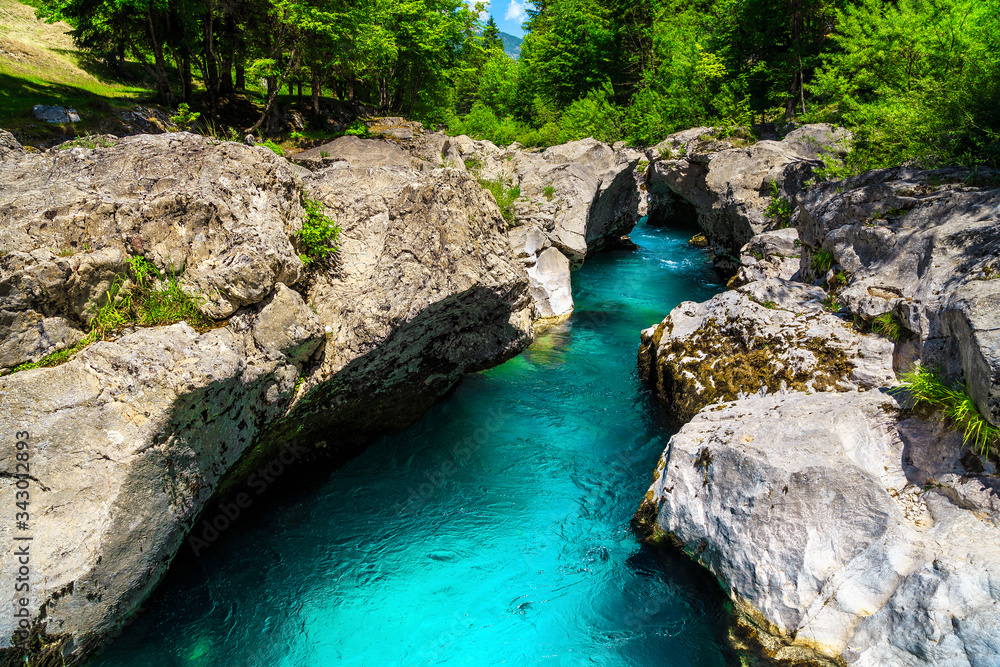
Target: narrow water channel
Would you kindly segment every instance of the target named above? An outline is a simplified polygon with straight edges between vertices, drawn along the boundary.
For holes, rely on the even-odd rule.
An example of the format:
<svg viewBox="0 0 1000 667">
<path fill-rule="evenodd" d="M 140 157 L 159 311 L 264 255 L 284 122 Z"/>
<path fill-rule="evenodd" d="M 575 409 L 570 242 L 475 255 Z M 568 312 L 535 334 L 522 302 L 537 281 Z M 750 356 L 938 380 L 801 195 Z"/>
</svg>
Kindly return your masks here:
<svg viewBox="0 0 1000 667">
<path fill-rule="evenodd" d="M 704 300 L 721 289 L 705 252 L 687 246 L 690 233 L 638 226 L 632 235 L 639 251 L 609 251 L 593 258 L 573 276 L 577 309 L 572 319 L 543 335 L 524 354 L 493 370 L 467 376 L 455 393 L 406 432 L 384 439 L 317 485 L 261 503 L 198 559 L 187 558 L 170 575 L 139 616 L 94 664 L 103 667 L 304 667 L 334 665 L 636 665 L 714 666 L 727 664 L 720 639 L 725 621 L 718 590 L 682 558 L 668 564 L 637 542 L 628 525 L 671 432 L 635 375 L 638 334 L 683 300 Z"/>
</svg>

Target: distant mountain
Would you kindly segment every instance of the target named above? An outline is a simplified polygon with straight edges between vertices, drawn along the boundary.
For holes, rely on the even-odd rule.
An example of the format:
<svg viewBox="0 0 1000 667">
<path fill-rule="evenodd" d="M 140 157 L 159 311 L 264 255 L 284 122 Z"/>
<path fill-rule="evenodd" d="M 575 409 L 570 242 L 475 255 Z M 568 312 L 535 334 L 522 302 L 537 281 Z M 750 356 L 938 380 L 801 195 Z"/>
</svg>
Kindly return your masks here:
<svg viewBox="0 0 1000 667">
<path fill-rule="evenodd" d="M 523 39 L 501 31 L 499 34 L 503 41 L 503 47 L 505 52 L 512 58 L 518 58 L 521 50 Z"/>
</svg>

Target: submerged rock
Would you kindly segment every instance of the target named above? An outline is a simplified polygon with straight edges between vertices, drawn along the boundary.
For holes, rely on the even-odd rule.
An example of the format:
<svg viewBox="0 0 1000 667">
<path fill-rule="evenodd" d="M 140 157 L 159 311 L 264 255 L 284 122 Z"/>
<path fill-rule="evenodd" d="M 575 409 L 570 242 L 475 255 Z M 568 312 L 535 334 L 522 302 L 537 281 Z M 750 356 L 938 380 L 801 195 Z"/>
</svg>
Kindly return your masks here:
<svg viewBox="0 0 1000 667">
<path fill-rule="evenodd" d="M 821 302 L 825 295 L 822 289 L 779 279 L 771 279 L 719 294 L 705 303 L 684 302 L 676 307 L 659 325 L 643 331 L 639 357 L 639 376 L 654 389 L 659 400 L 665 404 L 674 420 L 686 422 L 705 406 L 753 394 L 798 391 L 847 391 L 885 386 L 893 383 L 893 344 L 881 337 L 859 333 L 833 314 L 827 313 Z"/>
<path fill-rule="evenodd" d="M 736 603 L 748 634 L 762 644 L 768 657 L 797 664 L 847 664 L 860 667 L 940 665 L 970 666 L 993 665 L 1000 654 L 1000 488 L 992 462 L 987 470 L 967 470 L 959 459 L 960 435 L 920 419 L 902 416 L 895 401 L 879 391 L 751 397 L 700 412 L 670 440 L 636 520 L 653 537 L 667 534 L 718 577 Z"/>
</svg>

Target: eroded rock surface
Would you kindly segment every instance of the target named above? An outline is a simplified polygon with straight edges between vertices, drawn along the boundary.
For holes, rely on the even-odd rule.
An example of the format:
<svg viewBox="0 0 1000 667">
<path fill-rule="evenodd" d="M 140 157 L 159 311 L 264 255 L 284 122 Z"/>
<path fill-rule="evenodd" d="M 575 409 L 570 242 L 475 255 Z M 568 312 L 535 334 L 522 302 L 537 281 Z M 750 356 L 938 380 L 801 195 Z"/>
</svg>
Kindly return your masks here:
<svg viewBox="0 0 1000 667">
<path fill-rule="evenodd" d="M 9 332 L 35 342 L 4 349 L 0 369 L 36 359 L 71 343 L 77 329 L 85 327 L 103 304 L 115 279 L 126 271 L 128 258 L 141 255 L 165 275 L 179 275 L 186 289 L 200 296 L 205 314 L 219 320 L 268 296 L 276 283 L 295 284 L 303 270 L 293 243 L 295 232 L 302 228 L 301 182 L 288 163 L 268 150 L 184 133 L 124 137 L 109 147 L 60 149 L 6 156 L 0 176 L 0 309 L 4 323 L 22 322 L 26 328 Z M 34 336 L 30 330 L 40 318 L 56 318 L 68 336 Z"/>
<path fill-rule="evenodd" d="M 509 245 L 505 222 L 493 201 L 470 175 L 451 169 L 417 171 L 405 166 L 354 168 L 335 165 L 307 177 L 306 190 L 343 229 L 337 261 L 314 265 L 306 282 L 293 288 L 302 268 L 290 238 L 301 223 L 300 180 L 269 151 L 182 135 L 127 138 L 112 148 L 44 155 L 36 164 L 64 196 L 50 202 L 32 189 L 3 208 L 11 242 L 27 244 L 45 238 L 45 250 L 16 249 L 3 257 L 5 313 L 0 322 L 17 346 L 37 349 L 92 299 L 99 283 L 110 280 L 129 258 L 143 251 L 159 265 L 166 257 L 184 258 L 184 279 L 220 275 L 197 267 L 226 267 L 226 295 L 253 284 L 251 295 L 220 327 L 200 334 L 184 323 L 138 330 L 88 346 L 63 365 L 0 377 L 0 437 L 9 450 L 0 483 L 0 502 L 14 505 L 13 449 L 18 431 L 30 432 L 33 549 L 30 607 L 32 628 L 74 663 L 92 651 L 153 589 L 205 505 L 225 488 L 237 488 L 249 469 L 280 457 L 325 457 L 332 466 L 361 451 L 374 437 L 411 423 L 458 382 L 464 373 L 503 362 L 531 342 L 533 309 L 528 276 Z M 287 253 L 292 271 L 264 273 L 254 254 L 278 261 Z M 0 180 L 32 184 L 46 176 L 5 170 Z M 0 619 L 0 634 L 10 639 L 17 625 L 11 614 Z M 65 321 L 38 316 L 35 307 L 66 313 Z M 47 248 L 90 247 L 62 258 Z M 0 524 L 0 538 L 12 543 L 14 525 Z M 10 577 L 18 564 L 6 557 L 0 567 Z M 221 248 L 198 261 L 202 243 Z M 124 179 L 123 164 L 138 172 Z M 148 148 L 132 156 L 128 145 Z M 230 180 L 244 169 L 246 181 Z M 13 225 L 17 214 L 30 224 Z M 13 610 L 14 591 L 4 598 Z"/>
<path fill-rule="evenodd" d="M 820 288 L 780 279 L 769 279 L 719 294 L 705 303 L 684 302 L 676 307 L 661 324 L 643 331 L 639 357 L 639 372 L 678 422 L 684 423 L 708 405 L 753 394 L 795 391 L 845 391 L 886 386 L 894 383 L 892 343 L 878 336 L 862 334 L 825 309 L 821 302 L 826 293 Z"/>
<path fill-rule="evenodd" d="M 1000 651 L 1000 537 L 996 469 L 967 470 L 959 460 L 960 435 L 912 416 L 899 422 L 899 405 L 887 394 L 871 391 L 751 397 L 700 412 L 670 440 L 638 517 L 647 532 L 670 535 L 724 582 L 748 626 L 772 658 L 799 663 L 882 667 L 894 665 L 994 666 Z"/>
<path fill-rule="evenodd" d="M 799 276 L 801 248 L 797 228 L 784 228 L 755 235 L 740 251 L 740 267 L 735 276 L 726 285 L 730 287 L 737 287 L 754 282 L 775 278 L 786 280 L 794 280 Z"/>
<path fill-rule="evenodd" d="M 902 352 L 908 362 L 919 361 L 930 367 L 940 367 L 948 381 L 966 383 L 978 406 L 994 424 L 1000 424 L 1000 279 L 1000 192 L 997 174 L 990 172 L 974 173 L 958 170 L 923 171 L 892 169 L 872 172 L 840 182 L 818 185 L 801 195 L 794 219 L 802 238 L 801 270 L 804 276 L 815 276 L 818 252 L 830 253 L 833 265 L 828 275 L 843 272 L 849 283 L 835 292 L 837 300 L 848 310 L 865 319 L 892 312 L 916 340 Z"/>
<path fill-rule="evenodd" d="M 848 135 L 844 130 L 826 125 L 810 125 L 796 129 L 780 141 L 764 140 L 746 145 L 749 140 L 739 137 L 720 138 L 708 128 L 698 128 L 674 135 L 650 151 L 651 163 L 648 174 L 651 220 L 662 225 L 669 219 L 679 217 L 682 224 L 689 224 L 694 217 L 718 255 L 717 268 L 728 276 L 736 271 L 739 251 L 756 234 L 778 228 L 786 222 L 768 214 L 769 205 L 775 198 L 773 187 L 777 185 L 777 197 L 789 200 L 800 191 L 816 169 L 823 166 L 821 151 L 837 154 Z"/>
</svg>

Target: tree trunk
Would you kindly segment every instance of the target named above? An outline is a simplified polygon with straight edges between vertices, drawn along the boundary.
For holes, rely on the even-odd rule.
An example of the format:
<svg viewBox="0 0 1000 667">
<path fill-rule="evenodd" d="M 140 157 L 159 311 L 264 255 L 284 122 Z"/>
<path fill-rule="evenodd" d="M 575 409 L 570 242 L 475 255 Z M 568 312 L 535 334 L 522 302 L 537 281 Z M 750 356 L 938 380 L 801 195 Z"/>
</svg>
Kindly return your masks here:
<svg viewBox="0 0 1000 667">
<path fill-rule="evenodd" d="M 789 6 L 790 12 L 792 49 L 798 60 L 799 66 L 793 75 L 788 97 L 785 106 L 785 121 L 792 121 L 802 86 L 801 53 L 801 37 L 803 25 L 803 13 L 800 0 L 790 0 Z"/>
<path fill-rule="evenodd" d="M 185 51 L 182 57 L 180 71 L 182 87 L 182 96 L 185 102 L 190 104 L 192 100 L 192 76 L 190 55 Z"/>
<path fill-rule="evenodd" d="M 162 47 L 156 36 L 152 14 L 151 7 L 147 6 L 147 16 L 151 42 L 153 47 L 155 63 L 155 76 L 157 87 L 157 95 L 169 104 L 173 104 L 173 95 L 167 75 L 164 57 Z"/>
<path fill-rule="evenodd" d="M 220 92 L 224 95 L 230 95 L 234 92 L 234 88 L 232 74 L 233 65 L 235 60 L 236 40 L 236 29 L 235 20 L 231 14 L 227 14 L 225 18 L 224 27 L 224 33 L 223 52 L 220 70 Z"/>
<path fill-rule="evenodd" d="M 217 103 L 220 86 L 218 71 L 218 64 L 214 47 L 214 12 L 210 1 L 205 21 L 204 41 L 205 57 L 205 83 L 209 100 L 209 119 L 214 119 L 216 115 Z"/>
<path fill-rule="evenodd" d="M 249 128 L 248 132 L 255 132 L 267 119 L 268 123 L 267 131 L 271 131 L 273 126 L 277 124 L 277 107 L 274 103 L 278 93 L 287 78 L 298 62 L 297 46 L 292 51 L 289 58 L 288 64 L 281 76 L 280 79 L 272 76 L 267 78 L 268 97 L 265 108 L 260 117 L 254 125 Z"/>
<path fill-rule="evenodd" d="M 236 78 L 235 85 L 236 90 L 240 92 L 245 92 L 246 88 L 245 68 L 244 63 L 240 62 L 235 65 L 235 74 Z"/>
<path fill-rule="evenodd" d="M 313 113 L 318 116 L 320 113 L 320 107 L 321 83 L 317 68 L 313 67 L 311 70 L 311 84 L 312 106 Z"/>
<path fill-rule="evenodd" d="M 297 83 L 297 106 L 301 111 L 303 96 L 303 84 L 301 78 Z"/>
</svg>

